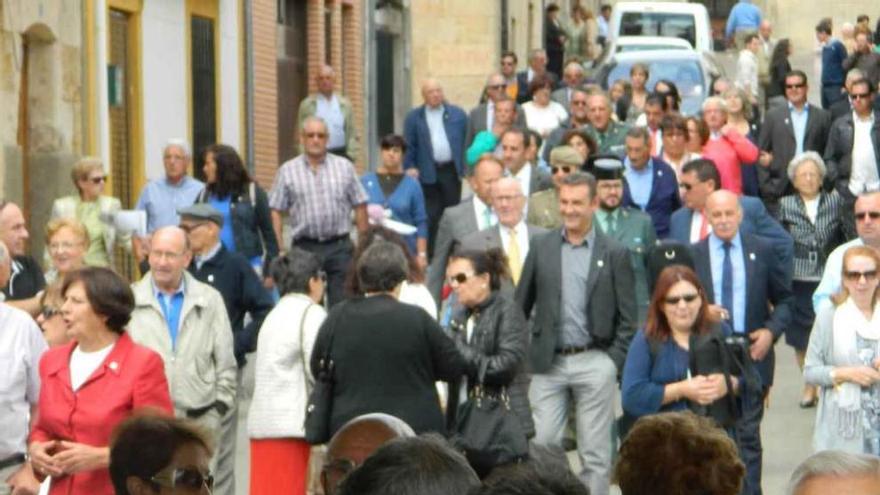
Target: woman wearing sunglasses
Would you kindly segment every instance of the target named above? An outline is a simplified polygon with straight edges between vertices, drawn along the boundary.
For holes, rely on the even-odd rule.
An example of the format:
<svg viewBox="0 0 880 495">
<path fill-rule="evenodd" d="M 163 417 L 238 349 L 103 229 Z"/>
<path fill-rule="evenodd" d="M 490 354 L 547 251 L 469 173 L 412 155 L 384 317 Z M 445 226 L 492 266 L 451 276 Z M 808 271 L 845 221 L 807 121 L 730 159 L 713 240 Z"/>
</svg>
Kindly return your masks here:
<svg viewBox="0 0 880 495">
<path fill-rule="evenodd" d="M 822 308 L 818 313 L 810 337 L 804 368 L 805 382 L 820 387 L 821 398 L 817 410 L 813 441 L 815 451 L 833 449 L 880 456 L 880 363 L 880 311 L 876 310 L 878 295 L 880 256 L 873 248 L 857 245 L 846 250 L 843 259 L 841 291 L 832 298 L 833 306 Z"/>
<path fill-rule="evenodd" d="M 738 389 L 739 380 L 720 371 L 706 375 L 691 375 L 691 345 L 697 337 L 716 332 L 710 319 L 706 294 L 693 270 L 683 265 L 671 265 L 662 270 L 656 282 L 644 329 L 637 332 L 630 346 L 623 370 L 622 389 L 622 404 L 628 420 L 633 421 L 639 417 L 656 413 L 702 407 L 706 408 Z"/>
<path fill-rule="evenodd" d="M 187 420 L 155 415 L 138 415 L 124 422 L 115 431 L 111 445 L 109 471 L 116 495 L 148 495 L 163 494 L 210 495 L 213 488 L 213 478 L 208 468 L 214 451 L 210 433 L 203 431 L 195 424 Z"/>
<path fill-rule="evenodd" d="M 528 396 L 529 375 L 524 371 L 529 341 L 526 320 L 519 306 L 514 302 L 512 297 L 501 290 L 502 280 L 510 278 L 506 256 L 499 247 L 485 251 L 466 250 L 455 254 L 447 267 L 447 280 L 464 309 L 463 314 L 453 319 L 451 327 L 455 332 L 456 344 L 466 363 L 464 376 L 451 384 L 447 412 L 451 424 L 455 424 L 456 413 L 479 382 L 479 373 L 484 373 L 483 389 L 489 395 L 506 393 L 509 397 L 510 407 L 519 420 L 522 434 L 527 438 L 533 437 L 535 433 Z M 479 475 L 484 476 L 497 466 L 489 465 L 472 465 Z"/>
<path fill-rule="evenodd" d="M 778 220 L 790 234 L 794 242 L 794 266 L 792 288 L 795 297 L 791 324 L 785 328 L 785 342 L 794 348 L 799 369 L 803 368 L 808 341 L 815 316 L 811 299 L 822 277 L 827 257 L 844 239 L 842 220 L 843 214 L 843 201 L 835 189 L 829 193 L 821 190 L 827 170 L 825 163 L 819 154 L 809 151 L 794 157 L 788 165 L 787 174 L 796 193 L 780 198 Z M 818 398 L 815 386 L 804 384 L 799 407 L 808 408 L 815 406 Z"/>
<path fill-rule="evenodd" d="M 64 300 L 61 294 L 61 285 L 51 284 L 44 290 L 40 299 L 40 310 L 35 319 L 40 328 L 49 347 L 56 347 L 68 343 L 70 339 L 67 334 L 67 326 L 62 315 L 61 310 Z"/>
<path fill-rule="evenodd" d="M 113 223 L 114 216 L 121 208 L 121 201 L 114 197 L 103 195 L 104 187 L 108 179 L 101 159 L 93 157 L 84 157 L 76 163 L 71 172 L 71 178 L 77 190 L 77 194 L 56 199 L 52 205 L 51 219 L 64 218 L 74 218 L 85 226 L 89 241 L 84 259 L 86 265 L 106 267 L 113 264 L 115 247 L 118 245 L 129 251 L 132 246 L 130 233 L 117 233 Z M 48 264 L 51 255 L 48 251 L 44 266 Z"/>
</svg>

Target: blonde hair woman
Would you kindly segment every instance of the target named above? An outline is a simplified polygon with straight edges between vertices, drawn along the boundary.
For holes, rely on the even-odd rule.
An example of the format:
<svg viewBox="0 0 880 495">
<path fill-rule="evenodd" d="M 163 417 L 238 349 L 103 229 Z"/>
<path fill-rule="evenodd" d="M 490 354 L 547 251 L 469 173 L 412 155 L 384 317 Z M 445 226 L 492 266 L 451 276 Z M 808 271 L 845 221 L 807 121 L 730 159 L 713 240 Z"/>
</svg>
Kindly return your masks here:
<svg viewBox="0 0 880 495">
<path fill-rule="evenodd" d="M 90 241 L 87 230 L 83 224 L 74 218 L 58 218 L 50 221 L 46 227 L 46 245 L 52 266 L 45 274 L 46 282 L 51 285 L 57 282 L 63 281 L 64 276 L 68 273 L 83 267 L 85 263 L 85 256 L 90 246 Z"/>
<path fill-rule="evenodd" d="M 114 214 L 121 209 L 120 200 L 103 194 L 105 184 L 108 178 L 100 159 L 93 157 L 84 157 L 75 164 L 71 172 L 71 178 L 77 190 L 77 194 L 56 199 L 52 207 L 51 219 L 74 218 L 84 225 L 90 242 L 88 250 L 85 255 L 85 264 L 91 266 L 112 266 L 114 249 L 117 244 L 127 249 L 131 249 L 131 240 L 130 233 L 123 235 L 117 233 L 112 223 Z"/>
</svg>

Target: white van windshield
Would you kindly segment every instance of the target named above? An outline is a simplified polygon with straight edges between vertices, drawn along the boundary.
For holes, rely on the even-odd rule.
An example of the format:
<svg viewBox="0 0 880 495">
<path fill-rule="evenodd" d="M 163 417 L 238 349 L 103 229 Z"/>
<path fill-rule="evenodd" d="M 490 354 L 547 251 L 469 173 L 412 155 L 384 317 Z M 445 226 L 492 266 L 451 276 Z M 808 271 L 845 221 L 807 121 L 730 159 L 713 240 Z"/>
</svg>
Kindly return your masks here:
<svg viewBox="0 0 880 495">
<path fill-rule="evenodd" d="M 696 48 L 695 19 L 692 14 L 681 13 L 623 12 L 621 19 L 620 35 L 627 36 L 661 36 L 681 38 L 687 40 L 692 46 Z"/>
</svg>

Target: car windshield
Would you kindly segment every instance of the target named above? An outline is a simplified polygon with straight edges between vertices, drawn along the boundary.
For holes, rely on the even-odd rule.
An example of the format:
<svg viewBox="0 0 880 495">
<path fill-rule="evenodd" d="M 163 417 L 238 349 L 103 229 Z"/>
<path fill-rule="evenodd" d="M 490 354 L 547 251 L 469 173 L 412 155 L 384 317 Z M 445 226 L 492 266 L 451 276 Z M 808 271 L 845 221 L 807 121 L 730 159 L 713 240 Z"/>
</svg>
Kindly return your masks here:
<svg viewBox="0 0 880 495">
<path fill-rule="evenodd" d="M 679 45 L 649 44 L 629 44 L 625 45 L 617 45 L 617 52 L 626 52 L 639 51 L 658 50 L 681 49 L 688 49 L 687 47 Z"/>
<path fill-rule="evenodd" d="M 650 76 L 646 86 L 650 92 L 653 88 L 657 81 L 662 79 L 671 80 L 677 87 L 682 98 L 681 113 L 687 115 L 693 115 L 699 112 L 702 102 L 705 98 L 706 83 L 699 62 L 695 60 L 681 59 L 665 59 L 647 62 Z M 611 68 L 605 82 L 608 87 L 619 79 L 630 81 L 630 70 L 635 61 L 627 61 L 625 62 L 615 62 Z"/>
<path fill-rule="evenodd" d="M 696 47 L 695 24 L 695 19 L 692 14 L 637 12 L 624 12 L 621 18 L 620 36 L 660 36 L 681 38 L 688 41 L 692 47 Z"/>
</svg>

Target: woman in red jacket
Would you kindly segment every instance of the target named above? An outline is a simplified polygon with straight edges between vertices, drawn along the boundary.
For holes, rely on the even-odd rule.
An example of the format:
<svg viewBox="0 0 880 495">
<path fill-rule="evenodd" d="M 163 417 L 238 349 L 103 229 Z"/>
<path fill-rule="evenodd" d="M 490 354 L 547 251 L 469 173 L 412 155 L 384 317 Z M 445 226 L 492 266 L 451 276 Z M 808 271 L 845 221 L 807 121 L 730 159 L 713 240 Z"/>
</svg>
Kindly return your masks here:
<svg viewBox="0 0 880 495">
<path fill-rule="evenodd" d="M 31 433 L 29 451 L 35 473 L 40 479 L 52 476 L 50 494 L 67 494 L 110 495 L 114 493 L 108 470 L 110 435 L 115 426 L 137 409 L 146 407 L 158 409 L 169 414 L 173 411 L 162 359 L 158 354 L 133 342 L 124 330 L 134 306 L 134 298 L 128 285 L 110 269 L 92 267 L 69 273 L 62 288 L 64 302 L 61 309 L 71 343 L 46 351 L 40 363 L 41 387 L 37 417 Z"/>
</svg>

